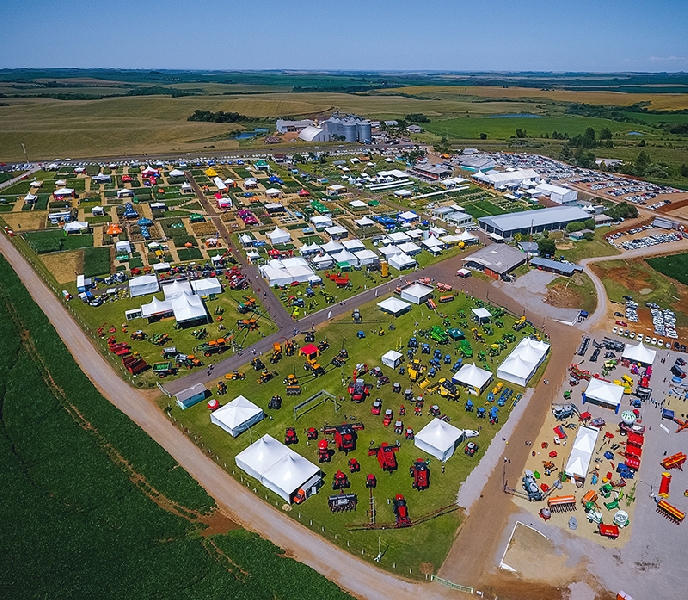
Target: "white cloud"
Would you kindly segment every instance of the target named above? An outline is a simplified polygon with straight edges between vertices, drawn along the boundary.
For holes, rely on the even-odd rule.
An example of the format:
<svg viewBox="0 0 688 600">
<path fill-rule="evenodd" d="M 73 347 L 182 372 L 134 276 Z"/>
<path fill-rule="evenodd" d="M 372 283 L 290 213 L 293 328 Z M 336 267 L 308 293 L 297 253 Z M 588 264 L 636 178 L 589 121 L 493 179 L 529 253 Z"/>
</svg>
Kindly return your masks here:
<svg viewBox="0 0 688 600">
<path fill-rule="evenodd" d="M 661 57 L 653 56 L 649 57 L 648 61 L 653 62 L 667 62 L 684 61 L 688 61 L 688 57 L 684 57 L 672 55 L 665 57 Z"/>
</svg>

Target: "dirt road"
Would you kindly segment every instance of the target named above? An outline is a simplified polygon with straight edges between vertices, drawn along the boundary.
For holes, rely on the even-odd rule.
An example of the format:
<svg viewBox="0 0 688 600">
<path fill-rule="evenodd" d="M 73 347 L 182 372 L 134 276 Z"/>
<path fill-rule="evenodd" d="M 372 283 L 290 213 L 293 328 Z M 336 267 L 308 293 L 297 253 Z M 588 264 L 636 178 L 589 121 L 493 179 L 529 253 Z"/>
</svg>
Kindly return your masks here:
<svg viewBox="0 0 688 600">
<path fill-rule="evenodd" d="M 286 550 L 297 560 L 308 565 L 353 594 L 361 598 L 399 600 L 454 598 L 459 597 L 459 593 L 435 584 L 420 584 L 403 581 L 364 562 L 337 548 L 284 515 L 259 499 L 210 460 L 165 417 L 145 396 L 125 383 L 101 356 L 61 303 L 44 284 L 7 238 L 3 234 L 0 238 L 0 251 L 14 268 L 35 300 L 47 316 L 85 373 L 107 399 L 124 412 L 168 452 L 213 496 L 221 510 L 234 520 L 265 537 Z"/>
</svg>

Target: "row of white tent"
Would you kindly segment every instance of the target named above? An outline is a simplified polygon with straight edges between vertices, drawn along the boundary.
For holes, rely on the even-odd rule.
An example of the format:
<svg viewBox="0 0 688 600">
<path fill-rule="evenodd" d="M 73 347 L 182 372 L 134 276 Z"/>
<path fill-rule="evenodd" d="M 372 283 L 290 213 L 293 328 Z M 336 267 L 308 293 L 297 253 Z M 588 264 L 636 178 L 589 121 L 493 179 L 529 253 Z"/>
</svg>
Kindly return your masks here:
<svg viewBox="0 0 688 600">
<path fill-rule="evenodd" d="M 517 345 L 498 368 L 497 372 L 497 376 L 502 379 L 521 386 L 526 387 L 528 382 L 545 358 L 550 348 L 549 344 L 543 341 L 526 337 Z"/>
<path fill-rule="evenodd" d="M 279 286 L 290 285 L 293 283 L 316 283 L 322 280 L 313 270 L 305 259 L 296 257 L 281 259 L 271 259 L 266 264 L 259 267 L 260 274 L 267 281 L 270 286 Z"/>
</svg>

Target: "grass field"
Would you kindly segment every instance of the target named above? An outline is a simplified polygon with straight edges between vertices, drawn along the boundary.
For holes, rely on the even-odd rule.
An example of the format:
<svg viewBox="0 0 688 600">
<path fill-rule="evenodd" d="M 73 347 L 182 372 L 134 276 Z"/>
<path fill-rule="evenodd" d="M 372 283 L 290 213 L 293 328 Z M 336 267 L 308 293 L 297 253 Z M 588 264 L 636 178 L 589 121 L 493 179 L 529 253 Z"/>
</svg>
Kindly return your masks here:
<svg viewBox="0 0 688 600">
<path fill-rule="evenodd" d="M 591 241 L 583 240 L 575 242 L 564 240 L 559 241 L 557 246 L 562 245 L 564 249 L 557 248 L 557 256 L 563 256 L 567 260 L 576 263 L 583 258 L 610 256 L 616 255 L 620 253 L 618 249 L 610 245 L 603 237 L 610 232 L 610 228 L 606 228 L 595 229 L 595 239 Z"/>
<path fill-rule="evenodd" d="M 288 558 L 272 544 L 231 524 L 225 517 L 214 521 L 222 524 L 212 536 L 201 537 L 215 511 L 213 500 L 166 452 L 100 394 L 82 372 L 6 261 L 0 257 L 0 273 L 4 285 L 0 291 L 0 394 L 0 469 L 4 489 L 0 512 L 0 549 L 6 559 L 0 562 L 0 575 L 6 597 L 21 598 L 90 596 L 100 598 L 142 597 L 165 596 L 190 599 L 203 597 L 343 599 L 349 597 L 311 569 Z"/>
<path fill-rule="evenodd" d="M 335 454 L 331 463 L 321 465 L 327 475 L 325 486 L 319 494 L 287 513 L 337 544 L 369 560 L 377 554 L 379 535 L 386 554 L 379 566 L 411 577 L 422 577 L 421 564 L 426 563 L 426 571 L 436 571 L 444 560 L 460 520 L 458 514 L 445 515 L 407 530 L 352 531 L 351 526 L 367 523 L 368 493 L 364 486 L 365 474 L 374 473 L 379 483 L 374 492 L 378 523 L 390 523 L 394 518 L 386 500 L 401 492 L 407 497 L 412 517 L 419 517 L 454 502 L 459 483 L 465 479 L 478 460 L 466 457 L 461 447 L 447 463 L 444 474 L 435 458 L 431 460 L 431 488 L 422 492 L 413 491 L 408 469 L 417 457 L 423 455 L 411 442 L 382 425 L 381 417 L 370 415 L 371 400 L 376 397 L 382 398 L 384 408 L 392 408 L 396 416 L 400 404 L 406 404 L 406 416 L 398 417 L 417 432 L 430 421 L 429 406 L 436 403 L 458 428 L 482 429 L 478 439 L 481 456 L 500 427 L 478 419 L 464 410 L 466 391 L 462 392 L 459 403 L 426 393 L 424 416 L 414 416 L 412 405 L 393 392 L 390 384 L 372 390 L 370 399 L 360 405 L 349 402 L 346 386 L 356 363 L 380 365 L 380 356 L 394 347 L 406 348 L 407 341 L 418 329 L 441 323 L 440 317 L 425 306 L 414 306 L 409 313 L 395 319 L 384 315 L 373 302 L 360 307 L 365 322 L 355 325 L 347 315 L 319 328 L 315 341 L 327 338 L 330 347 L 319 360 L 327 369 L 326 375 L 318 378 L 309 377 L 303 369 L 304 359 L 296 356 L 271 365 L 263 355 L 266 367 L 280 374 L 268 383 L 256 386 L 257 373 L 247 364 L 243 369 L 247 380 L 231 382 L 228 396 L 217 398 L 223 403 L 242 393 L 271 416 L 235 439 L 210 422 L 205 402 L 183 411 L 173 405 L 172 416 L 216 453 L 238 479 L 248 480 L 234 465 L 233 456 L 266 433 L 282 440 L 287 425 L 295 425 L 300 441 L 293 449 L 317 464 L 317 444 L 306 442 L 304 431 L 311 426 L 320 429 L 324 423 L 336 424 L 346 420 L 364 422 L 365 430 L 359 433 L 358 448 L 353 454 L 362 466 L 361 473 L 350 475 L 351 487 L 348 491 L 358 494 L 359 507 L 355 513 L 330 514 L 326 499 L 334 472 L 338 469 L 348 472 L 347 462 L 351 455 Z M 402 444 L 398 453 L 399 470 L 390 475 L 382 473 L 375 458 L 367 455 L 367 446 L 397 440 Z M 338 410 L 332 401 L 316 405 L 294 421 L 293 409 L 296 404 L 322 389 L 346 398 Z M 460 294 L 455 301 L 442 307 L 453 325 L 461 327 L 471 338 L 470 325 L 457 315 L 459 309 L 468 310 L 474 305 L 470 298 Z M 289 373 L 297 374 L 304 389 L 301 397 L 286 396 L 282 379 Z M 452 364 L 444 365 L 434 381 L 452 374 L 451 367 L 458 355 L 454 342 L 440 347 L 432 341 L 431 347 L 451 356 Z M 512 329 L 513 317 L 505 316 L 503 329 L 495 328 L 493 337 L 487 336 L 485 345 L 473 342 L 476 364 L 479 349 L 487 348 L 491 340 Z M 418 395 L 422 390 L 410 382 L 408 375 L 400 375 L 382 365 L 383 373 Z M 330 360 L 343 346 L 350 354 L 346 366 L 340 369 L 330 365 Z M 284 404 L 280 411 L 269 410 L 266 405 L 273 394 L 282 395 Z M 256 487 L 269 503 L 282 506 L 284 501 L 261 486 Z M 506 354 L 506 349 L 500 357 L 486 360 L 487 367 L 494 370 Z M 500 423 L 506 421 L 509 405 L 500 409 Z M 484 406 L 484 395 L 473 399 L 477 406 Z M 429 356 L 419 352 L 418 357 L 426 364 Z M 356 335 L 360 329 L 368 336 L 361 340 Z M 302 345 L 303 336 L 298 335 L 297 346 Z M 377 333 L 381 327 L 386 332 L 381 338 Z M 365 381 L 374 381 L 368 374 Z"/>
<path fill-rule="evenodd" d="M 688 285 L 688 254 L 685 253 L 662 257 L 647 259 L 647 263 L 654 269 L 670 278 L 675 279 L 684 285 Z"/>
</svg>

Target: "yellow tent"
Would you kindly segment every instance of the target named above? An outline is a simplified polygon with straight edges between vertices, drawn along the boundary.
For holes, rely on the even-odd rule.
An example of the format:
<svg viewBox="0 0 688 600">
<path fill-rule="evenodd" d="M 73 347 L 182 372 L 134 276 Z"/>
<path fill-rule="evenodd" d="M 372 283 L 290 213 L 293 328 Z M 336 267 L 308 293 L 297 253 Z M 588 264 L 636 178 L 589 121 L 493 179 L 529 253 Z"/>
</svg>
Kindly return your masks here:
<svg viewBox="0 0 688 600">
<path fill-rule="evenodd" d="M 217 171 L 214 168 L 210 167 L 205 171 L 205 174 L 209 177 L 217 177 L 218 175 Z"/>
</svg>

